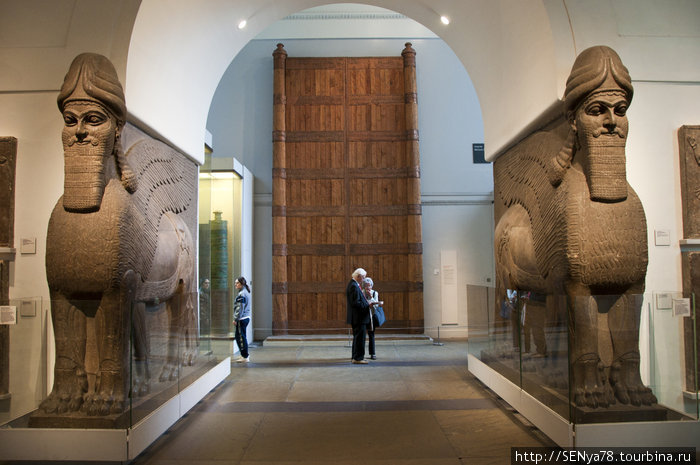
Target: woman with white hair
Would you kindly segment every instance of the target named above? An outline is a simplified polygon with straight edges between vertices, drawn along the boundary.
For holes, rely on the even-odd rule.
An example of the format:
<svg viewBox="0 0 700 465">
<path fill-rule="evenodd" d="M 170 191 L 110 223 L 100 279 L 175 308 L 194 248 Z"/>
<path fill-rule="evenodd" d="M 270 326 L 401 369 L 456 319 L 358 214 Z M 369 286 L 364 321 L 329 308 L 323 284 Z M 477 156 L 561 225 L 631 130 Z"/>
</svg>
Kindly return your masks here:
<svg viewBox="0 0 700 465">
<path fill-rule="evenodd" d="M 377 360 L 375 346 L 375 330 L 378 323 L 376 316 L 373 313 L 373 307 L 370 310 L 370 319 L 369 323 L 365 325 L 369 341 L 369 349 L 370 359 Z M 373 280 L 369 277 L 365 277 L 362 282 L 362 288 L 364 296 L 370 305 L 381 305 L 378 296 L 378 292 L 373 289 Z"/>
<path fill-rule="evenodd" d="M 370 304 L 364 296 L 360 286 L 367 274 L 365 270 L 361 268 L 357 268 L 352 274 L 352 278 L 348 284 L 346 289 L 347 309 L 347 323 L 351 324 L 353 333 L 352 354 L 352 363 L 357 364 L 367 364 L 368 362 L 364 359 L 365 351 L 365 327 L 370 321 Z"/>
</svg>

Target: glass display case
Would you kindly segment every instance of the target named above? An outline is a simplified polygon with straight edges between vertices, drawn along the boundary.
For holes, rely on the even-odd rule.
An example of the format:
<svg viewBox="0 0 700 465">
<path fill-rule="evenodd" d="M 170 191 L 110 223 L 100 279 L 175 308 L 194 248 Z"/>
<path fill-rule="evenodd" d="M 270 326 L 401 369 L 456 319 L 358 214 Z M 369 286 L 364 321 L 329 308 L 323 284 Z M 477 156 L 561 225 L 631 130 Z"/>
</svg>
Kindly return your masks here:
<svg viewBox="0 0 700 465">
<path fill-rule="evenodd" d="M 168 300 L 134 301 L 124 298 L 118 306 L 124 316 L 122 330 L 109 329 L 105 323 L 103 302 L 99 300 L 77 300 L 53 302 L 39 296 L 12 300 L 11 305 L 17 308 L 17 323 L 10 327 L 10 394 L 0 400 L 0 443 L 12 446 L 0 448 L 0 460 L 126 461 L 134 458 L 172 425 L 230 373 L 230 359 L 235 349 L 231 327 L 231 312 L 234 295 L 231 283 L 241 272 L 241 235 L 242 179 L 233 169 L 213 170 L 209 159 L 200 172 L 198 230 L 194 232 L 199 248 L 197 279 L 191 290 Z M 70 337 L 57 337 L 51 312 L 58 304 L 68 308 L 58 323 Z M 57 378 L 59 387 L 67 379 L 71 388 L 60 388 L 58 395 L 52 394 Z M 56 364 L 71 369 L 56 371 Z M 37 442 L 48 445 L 37 449 Z M 125 344 L 118 342 L 124 336 Z"/>
<path fill-rule="evenodd" d="M 106 329 L 103 300 L 71 300 L 63 317 L 58 318 L 58 331 L 52 321 L 51 308 L 58 308 L 67 302 L 47 302 L 38 297 L 11 300 L 10 305 L 17 308 L 17 323 L 10 326 L 10 396 L 0 401 L 0 442 L 8 446 L 0 449 L 0 460 L 94 460 L 117 461 L 132 459 L 175 422 L 230 373 L 230 349 L 217 351 L 208 339 L 199 337 L 197 291 L 174 296 L 166 301 L 135 302 L 117 307 L 125 313 L 125 334 Z M 40 448 L 34 445 L 39 442 L 52 445 Z"/>
<path fill-rule="evenodd" d="M 502 295 L 494 289 L 470 286 L 468 292 L 481 294 L 484 305 L 471 305 L 468 309 L 469 333 L 469 370 L 562 446 L 605 445 L 586 443 L 586 434 L 591 433 L 599 443 L 602 439 L 598 433 L 611 425 L 649 425 L 659 442 L 663 436 L 661 424 L 697 432 L 698 421 L 697 358 L 697 334 L 684 329 L 684 320 L 695 319 L 694 296 L 685 300 L 679 293 L 647 292 L 642 295 L 613 296 L 607 295 L 571 298 L 528 291 L 503 291 Z M 637 433 L 632 433 L 629 446 L 643 439 Z M 625 445 L 617 433 L 614 445 Z M 626 346 L 638 346 L 638 354 L 632 349 Z M 637 387 L 634 380 L 642 380 Z"/>
<path fill-rule="evenodd" d="M 242 215 L 242 179 L 238 172 L 231 167 L 221 166 L 224 162 L 234 162 L 230 159 L 218 160 L 208 155 L 199 175 L 200 194 L 199 201 L 199 262 L 200 304 L 200 336 L 215 345 L 227 345 L 233 349 L 232 340 L 232 310 L 236 292 L 233 282 L 241 273 Z"/>
</svg>

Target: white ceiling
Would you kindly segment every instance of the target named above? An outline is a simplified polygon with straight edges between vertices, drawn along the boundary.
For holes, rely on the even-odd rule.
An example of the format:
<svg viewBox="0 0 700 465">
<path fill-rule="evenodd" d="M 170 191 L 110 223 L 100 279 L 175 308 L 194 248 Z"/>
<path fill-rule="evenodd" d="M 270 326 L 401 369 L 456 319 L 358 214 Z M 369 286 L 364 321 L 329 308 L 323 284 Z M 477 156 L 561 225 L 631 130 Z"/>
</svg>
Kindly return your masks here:
<svg viewBox="0 0 700 465">
<path fill-rule="evenodd" d="M 273 24 L 259 34 L 255 39 L 284 39 L 355 38 L 437 38 L 435 34 L 417 22 L 399 13 L 383 8 L 367 5 L 348 3 L 342 3 L 315 7 L 292 14 Z"/>
</svg>

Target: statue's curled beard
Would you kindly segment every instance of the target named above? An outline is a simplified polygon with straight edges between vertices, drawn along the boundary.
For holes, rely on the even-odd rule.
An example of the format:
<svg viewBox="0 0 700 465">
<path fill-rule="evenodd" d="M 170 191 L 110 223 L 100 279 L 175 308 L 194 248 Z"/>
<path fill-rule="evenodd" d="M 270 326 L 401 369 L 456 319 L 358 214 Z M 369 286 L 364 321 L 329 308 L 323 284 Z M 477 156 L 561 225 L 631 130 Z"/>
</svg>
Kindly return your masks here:
<svg viewBox="0 0 700 465">
<path fill-rule="evenodd" d="M 580 148 L 586 155 L 587 160 L 584 164 L 589 187 L 591 200 L 603 202 L 616 202 L 626 200 L 628 192 L 626 174 L 625 137 L 617 133 L 612 135 L 608 134 L 588 134 L 582 138 Z"/>
<path fill-rule="evenodd" d="M 87 212 L 99 210 L 105 187 L 105 159 L 113 152 L 113 144 L 105 140 L 92 139 L 89 143 L 83 144 L 72 141 L 74 143 L 64 141 L 65 171 L 63 205 L 66 210 L 76 212 Z"/>
</svg>

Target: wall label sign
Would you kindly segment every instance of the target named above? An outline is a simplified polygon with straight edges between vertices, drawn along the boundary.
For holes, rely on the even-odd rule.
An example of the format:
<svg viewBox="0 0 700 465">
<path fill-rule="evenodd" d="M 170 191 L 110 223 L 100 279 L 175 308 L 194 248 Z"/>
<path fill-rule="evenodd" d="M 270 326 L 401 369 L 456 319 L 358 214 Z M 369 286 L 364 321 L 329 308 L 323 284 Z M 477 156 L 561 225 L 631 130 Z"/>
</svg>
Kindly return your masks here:
<svg viewBox="0 0 700 465">
<path fill-rule="evenodd" d="M 473 164 L 482 164 L 489 163 L 485 159 L 485 150 L 484 143 L 472 143 L 473 153 Z"/>
<path fill-rule="evenodd" d="M 16 306 L 0 306 L 0 325 L 15 325 L 17 322 L 17 310 Z"/>
</svg>

